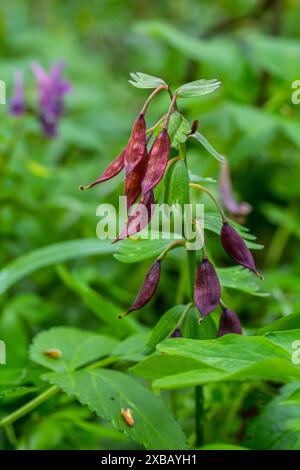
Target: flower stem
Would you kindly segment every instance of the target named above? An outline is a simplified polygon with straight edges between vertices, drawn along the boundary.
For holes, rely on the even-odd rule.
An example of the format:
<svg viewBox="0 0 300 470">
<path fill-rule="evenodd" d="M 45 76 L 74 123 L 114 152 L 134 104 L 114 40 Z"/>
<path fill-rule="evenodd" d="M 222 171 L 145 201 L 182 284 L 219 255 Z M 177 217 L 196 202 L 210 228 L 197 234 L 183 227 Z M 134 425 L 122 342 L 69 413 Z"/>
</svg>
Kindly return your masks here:
<svg viewBox="0 0 300 470">
<path fill-rule="evenodd" d="M 222 221 L 223 223 L 227 221 L 226 216 L 222 208 L 216 199 L 210 191 L 206 188 L 196 183 L 190 183 L 189 186 L 197 189 L 200 191 L 202 191 L 209 195 L 210 199 L 211 198 L 218 209 L 222 218 Z"/>
<path fill-rule="evenodd" d="M 11 424 L 17 420 L 21 418 L 40 405 L 58 393 L 60 390 L 58 386 L 54 385 L 43 392 L 32 400 L 9 415 L 4 418 L 0 421 L 0 428 L 3 428 Z"/>
<path fill-rule="evenodd" d="M 168 85 L 162 85 L 158 87 L 157 87 L 149 96 L 144 105 L 140 113 L 141 114 L 145 114 L 149 105 L 151 101 L 157 93 L 161 91 L 162 90 L 166 90 L 168 89 Z"/>
</svg>

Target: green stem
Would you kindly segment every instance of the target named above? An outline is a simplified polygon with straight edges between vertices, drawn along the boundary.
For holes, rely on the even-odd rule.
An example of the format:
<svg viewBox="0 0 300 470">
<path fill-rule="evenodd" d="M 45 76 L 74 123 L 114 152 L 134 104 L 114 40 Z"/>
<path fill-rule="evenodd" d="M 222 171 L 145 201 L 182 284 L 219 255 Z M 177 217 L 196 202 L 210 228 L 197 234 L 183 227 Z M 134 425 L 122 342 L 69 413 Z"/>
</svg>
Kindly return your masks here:
<svg viewBox="0 0 300 470">
<path fill-rule="evenodd" d="M 211 198 L 218 209 L 222 218 L 222 223 L 226 222 L 226 216 L 222 208 L 216 199 L 210 191 L 206 188 L 196 183 L 190 183 L 189 186 L 197 189 L 200 191 L 204 192 L 209 195 L 210 199 Z"/>
<path fill-rule="evenodd" d="M 195 424 L 196 442 L 196 446 L 199 447 L 203 444 L 203 418 L 204 414 L 203 397 L 203 386 L 195 386 Z M 190 294 L 190 298 L 192 303 L 194 302 L 194 281 L 196 265 L 196 254 L 194 250 L 187 250 L 188 265 L 189 271 Z M 179 145 L 179 151 L 180 155 L 184 160 L 187 167 L 186 144 L 184 143 Z"/>
<path fill-rule="evenodd" d="M 21 418 L 40 405 L 58 393 L 60 390 L 58 386 L 54 385 L 17 410 L 12 413 L 4 418 L 0 422 L 0 428 L 2 428 L 12 424 L 12 423 Z"/>
</svg>

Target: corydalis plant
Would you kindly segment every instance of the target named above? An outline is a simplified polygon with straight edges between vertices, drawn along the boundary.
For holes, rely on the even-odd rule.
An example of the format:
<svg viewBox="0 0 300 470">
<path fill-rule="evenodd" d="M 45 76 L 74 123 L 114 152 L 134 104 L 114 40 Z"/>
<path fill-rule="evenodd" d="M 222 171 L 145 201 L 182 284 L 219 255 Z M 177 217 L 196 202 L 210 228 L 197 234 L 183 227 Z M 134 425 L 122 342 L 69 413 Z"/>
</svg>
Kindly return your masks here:
<svg viewBox="0 0 300 470">
<path fill-rule="evenodd" d="M 251 252 L 242 238 L 227 219 L 221 205 L 209 190 L 195 182 L 194 175 L 188 172 L 186 150 L 186 141 L 191 138 L 201 143 L 212 156 L 221 163 L 225 162 L 224 157 L 217 152 L 203 135 L 198 132 L 198 120 L 194 120 L 191 126 L 178 110 L 178 99 L 196 97 L 213 92 L 219 88 L 220 82 L 216 80 L 200 80 L 183 85 L 173 93 L 168 84 L 161 79 L 140 73 L 135 73 L 130 82 L 135 87 L 145 89 L 153 89 L 134 122 L 130 138 L 125 148 L 96 180 L 86 186 L 81 186 L 80 189 L 89 189 L 112 178 L 124 170 L 125 177 L 124 192 L 127 197 L 128 219 L 124 227 L 114 242 L 135 235 L 147 225 L 152 217 L 155 200 L 153 191 L 162 180 L 165 202 L 185 204 L 190 202 L 190 193 L 193 188 L 206 193 L 213 201 L 221 215 L 222 224 L 221 235 L 221 242 L 225 250 L 236 263 L 258 274 Z M 216 269 L 207 255 L 204 244 L 202 261 L 196 269 L 196 252 L 191 252 L 188 257 L 192 291 L 191 300 L 200 312 L 201 318 L 205 318 L 220 305 L 224 305 L 221 299 L 221 288 Z M 175 247 L 181 246 L 188 249 L 187 239 L 173 241 L 167 246 L 150 267 L 137 298 L 124 315 L 143 307 L 151 300 L 157 289 L 161 273 L 161 262 L 168 252 Z M 166 112 L 153 127 L 146 128 L 146 115 L 150 103 L 157 94 L 164 91 L 170 95 L 170 104 Z M 235 313 L 223 307 L 220 319 L 219 335 L 234 333 L 241 333 L 238 319 Z M 173 146 L 180 155 L 170 159 L 170 152 Z M 195 225 L 199 226 L 199 221 L 195 220 Z M 174 179 L 176 188 L 172 187 Z M 139 197 L 139 203 L 134 206 Z M 225 201 L 223 206 L 229 203 Z"/>
</svg>

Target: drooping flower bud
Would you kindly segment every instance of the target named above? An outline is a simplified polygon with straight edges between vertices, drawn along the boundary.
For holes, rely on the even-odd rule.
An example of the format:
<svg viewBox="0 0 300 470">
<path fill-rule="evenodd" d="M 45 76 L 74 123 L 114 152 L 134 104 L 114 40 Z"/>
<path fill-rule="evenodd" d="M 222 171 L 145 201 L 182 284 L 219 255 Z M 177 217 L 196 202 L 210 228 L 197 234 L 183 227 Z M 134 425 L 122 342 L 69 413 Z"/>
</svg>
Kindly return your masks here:
<svg viewBox="0 0 300 470">
<path fill-rule="evenodd" d="M 155 293 L 158 285 L 160 276 L 161 268 L 161 261 L 156 260 L 152 265 L 148 271 L 145 278 L 144 282 L 138 295 L 135 301 L 131 307 L 130 307 L 126 313 L 126 315 L 133 311 L 137 310 L 141 308 L 149 302 Z"/>
<path fill-rule="evenodd" d="M 145 175 L 146 170 L 148 161 L 148 154 L 147 149 L 145 146 L 143 159 L 132 169 L 130 173 L 128 173 L 126 168 L 125 187 L 124 192 L 127 199 L 127 205 L 128 211 L 131 206 L 135 203 L 138 197 L 142 190 L 142 182 Z"/>
<path fill-rule="evenodd" d="M 93 187 L 98 184 L 110 179 L 117 175 L 123 169 L 126 149 L 124 149 L 119 156 L 115 158 L 115 159 L 106 169 L 100 177 L 93 182 L 86 186 L 80 186 L 81 190 L 85 189 L 89 189 Z"/>
<path fill-rule="evenodd" d="M 202 316 L 206 316 L 216 308 L 220 301 L 221 289 L 217 274 L 213 265 L 209 261 L 205 256 L 197 269 L 195 280 L 194 291 L 194 301 L 196 306 L 200 312 Z"/>
<path fill-rule="evenodd" d="M 132 214 L 129 216 L 125 226 L 122 231 L 117 238 L 113 243 L 117 241 L 134 235 L 142 230 L 147 226 L 151 219 L 153 215 L 154 211 L 154 198 L 153 191 L 150 191 L 144 195 Z"/>
<path fill-rule="evenodd" d="M 160 181 L 164 175 L 167 164 L 170 151 L 170 141 L 167 130 L 163 129 L 161 133 L 157 136 L 154 142 L 150 151 L 148 164 L 144 178 L 142 184 L 142 193 L 145 194 L 156 186 Z"/>
<path fill-rule="evenodd" d="M 25 111 L 24 94 L 24 80 L 22 71 L 18 70 L 17 70 L 14 75 L 14 92 L 9 104 L 9 110 L 10 114 L 14 116 L 19 117 L 23 115 Z"/>
<path fill-rule="evenodd" d="M 239 264 L 247 268 L 255 273 L 260 276 L 256 268 L 252 254 L 244 241 L 234 228 L 227 222 L 224 222 L 222 227 L 221 234 L 221 241 L 224 249 L 229 255 L 235 261 Z"/>
<path fill-rule="evenodd" d="M 144 115 L 143 113 L 140 113 L 137 118 L 133 126 L 132 133 L 128 143 L 127 148 L 125 159 L 125 165 L 126 175 L 130 174 L 134 169 L 144 158 L 147 144 L 146 139 L 146 125 Z"/>
<path fill-rule="evenodd" d="M 241 334 L 242 334 L 242 329 L 240 321 L 238 317 L 235 312 L 232 311 L 227 308 L 223 308 L 220 318 L 219 328 L 218 331 L 218 335 L 219 337 L 230 333 Z"/>
<path fill-rule="evenodd" d="M 240 220 L 243 220 L 245 216 L 246 216 L 250 213 L 252 209 L 251 205 L 246 202 L 239 203 L 235 200 L 232 189 L 232 185 L 231 181 L 230 172 L 228 165 L 225 161 L 221 166 L 220 179 L 220 183 L 219 187 L 222 198 L 222 202 L 224 207 L 228 212 L 232 216 Z"/>
</svg>

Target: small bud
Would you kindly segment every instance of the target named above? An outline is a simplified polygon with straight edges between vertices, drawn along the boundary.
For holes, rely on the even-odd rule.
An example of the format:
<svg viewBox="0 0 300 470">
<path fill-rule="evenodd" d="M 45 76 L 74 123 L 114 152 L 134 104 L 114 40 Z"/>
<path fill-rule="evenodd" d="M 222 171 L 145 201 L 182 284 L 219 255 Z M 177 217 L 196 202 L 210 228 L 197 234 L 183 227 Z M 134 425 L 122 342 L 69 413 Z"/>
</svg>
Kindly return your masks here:
<svg viewBox="0 0 300 470">
<path fill-rule="evenodd" d="M 129 216 L 125 226 L 122 231 L 114 242 L 134 235 L 142 230 L 147 226 L 151 219 L 153 215 L 154 211 L 154 199 L 153 190 L 144 195 L 139 203 L 136 207 L 133 214 Z"/>
<path fill-rule="evenodd" d="M 252 271 L 260 277 L 261 276 L 257 271 L 252 254 L 244 241 L 234 228 L 227 222 L 224 222 L 221 232 L 221 241 L 224 249 L 234 261 Z"/>
<path fill-rule="evenodd" d="M 144 282 L 138 295 L 134 303 L 128 310 L 125 315 L 126 315 L 133 311 L 137 310 L 141 308 L 149 302 L 152 298 L 156 291 L 159 281 L 161 269 L 161 265 L 160 261 L 156 260 L 152 265 L 148 271 L 145 278 Z"/>
<path fill-rule="evenodd" d="M 182 338 L 182 334 L 180 328 L 176 328 L 173 332 L 170 337 L 173 338 Z"/>
<path fill-rule="evenodd" d="M 216 308 L 220 301 L 221 289 L 220 285 L 215 269 L 206 257 L 204 257 L 197 270 L 195 279 L 194 294 L 194 298 L 195 304 L 202 316 L 206 316 Z"/>
<path fill-rule="evenodd" d="M 126 174 L 130 174 L 139 163 L 144 159 L 147 142 L 146 141 L 146 125 L 145 121 L 144 114 L 140 113 L 137 118 L 133 126 L 132 133 L 128 143 L 127 148 L 125 159 L 125 166 Z"/>
<path fill-rule="evenodd" d="M 142 184 L 142 193 L 145 194 L 156 186 L 160 181 L 164 175 L 167 164 L 170 151 L 170 141 L 167 130 L 163 129 L 161 133 L 157 137 L 154 142 L 150 151 L 148 164 L 144 178 Z"/>
<path fill-rule="evenodd" d="M 93 187 L 98 184 L 110 179 L 117 175 L 123 169 L 124 165 L 124 161 L 125 157 L 126 149 L 124 149 L 119 156 L 115 158 L 113 162 L 109 165 L 101 176 L 93 182 L 86 186 L 80 186 L 80 190 L 89 189 Z"/>
<path fill-rule="evenodd" d="M 223 308 L 220 318 L 219 328 L 218 331 L 218 335 L 219 337 L 230 333 L 241 334 L 242 334 L 242 329 L 240 321 L 236 313 L 226 308 Z"/>
</svg>

